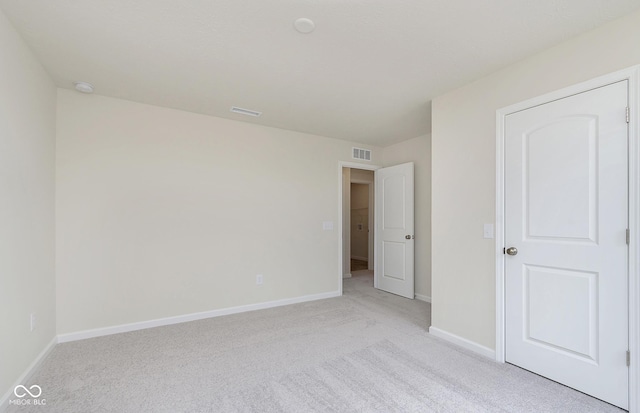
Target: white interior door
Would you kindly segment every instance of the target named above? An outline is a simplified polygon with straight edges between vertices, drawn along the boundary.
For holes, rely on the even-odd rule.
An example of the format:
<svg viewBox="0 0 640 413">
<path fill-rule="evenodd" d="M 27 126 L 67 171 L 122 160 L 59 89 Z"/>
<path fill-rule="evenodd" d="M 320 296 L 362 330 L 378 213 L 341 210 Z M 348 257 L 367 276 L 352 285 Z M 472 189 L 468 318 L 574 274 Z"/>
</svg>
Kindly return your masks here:
<svg viewBox="0 0 640 413">
<path fill-rule="evenodd" d="M 506 117 L 505 154 L 505 238 L 507 250 L 506 263 L 506 361 L 512 363 L 623 408 L 628 408 L 628 309 L 627 270 L 628 178 L 626 109 L 628 100 L 628 81 L 623 81 L 511 114 Z"/>
<path fill-rule="evenodd" d="M 375 170 L 375 204 L 376 226 L 375 235 L 376 239 L 375 266 L 375 284 L 376 288 L 408 298 L 414 299 L 414 163 L 406 163 L 401 165 Z"/>
</svg>

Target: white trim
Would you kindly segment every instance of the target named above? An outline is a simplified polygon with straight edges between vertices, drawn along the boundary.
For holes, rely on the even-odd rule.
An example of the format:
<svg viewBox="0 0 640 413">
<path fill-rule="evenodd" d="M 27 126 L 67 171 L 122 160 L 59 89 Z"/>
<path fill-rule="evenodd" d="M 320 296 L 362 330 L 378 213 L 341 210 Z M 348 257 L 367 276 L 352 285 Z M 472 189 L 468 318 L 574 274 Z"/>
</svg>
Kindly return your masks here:
<svg viewBox="0 0 640 413">
<path fill-rule="evenodd" d="M 495 224 L 495 245 L 496 279 L 495 283 L 496 289 L 496 336 L 495 347 L 496 361 L 503 363 L 506 361 L 505 356 L 506 351 L 505 346 L 505 316 L 504 308 L 505 304 L 504 299 L 505 294 L 504 273 L 504 259 L 503 248 L 505 247 L 504 224 L 504 143 L 505 124 L 504 126 L 506 114 L 502 110 L 498 110 L 496 114 L 496 129 L 497 133 L 496 146 L 496 203 L 495 207 L 496 211 Z"/>
<path fill-rule="evenodd" d="M 356 256 L 352 255 L 351 258 L 352 259 L 354 259 L 362 261 L 367 261 L 368 263 L 368 258 L 366 257 Z"/>
<path fill-rule="evenodd" d="M 629 106 L 632 114 L 629 125 L 629 226 L 631 237 L 629 248 L 629 347 L 632 356 L 629 372 L 629 413 L 640 413 L 640 208 L 640 127 L 640 65 L 629 68 L 600 77 L 500 109 L 496 113 L 496 344 L 495 359 L 500 362 L 505 362 L 505 341 L 504 308 L 505 293 L 504 286 L 504 268 L 505 260 L 502 251 L 504 244 L 504 122 L 507 115 L 518 111 L 617 82 L 629 80 Z"/>
<path fill-rule="evenodd" d="M 420 294 L 415 294 L 415 299 L 429 303 L 431 303 L 431 297 L 429 296 L 424 295 Z"/>
<path fill-rule="evenodd" d="M 429 333 L 434 336 L 458 346 L 488 358 L 495 359 L 495 351 L 487 347 L 481 345 L 477 343 L 456 335 L 440 329 L 436 327 L 431 326 L 429 329 Z"/>
<path fill-rule="evenodd" d="M 374 171 L 381 168 L 380 166 L 373 164 L 365 164 L 354 162 L 343 161 L 339 161 L 340 171 L 340 173 L 343 167 L 354 169 L 368 170 L 372 170 Z"/>
<path fill-rule="evenodd" d="M 338 269 L 339 295 L 342 295 L 342 283 L 344 267 L 343 254 L 343 178 L 342 174 L 343 168 L 359 169 L 364 170 L 372 170 L 374 171 L 381 168 L 379 165 L 363 164 L 353 162 L 339 161 L 338 164 L 338 233 Z M 374 232 L 374 239 L 376 235 Z M 374 250 L 374 257 L 376 252 Z"/>
<path fill-rule="evenodd" d="M 58 342 L 57 336 L 53 338 L 41 352 L 33 361 L 29 366 L 9 390 L 4 394 L 0 400 L 0 411 L 4 411 L 8 406 L 8 402 L 16 386 L 26 383 L 40 366 L 42 362 L 46 359 L 49 354 L 53 349 Z"/>
<path fill-rule="evenodd" d="M 368 193 L 369 197 L 368 202 L 368 235 L 367 239 L 368 243 L 368 252 L 367 269 L 373 271 L 375 270 L 374 261 L 375 256 L 374 252 L 375 246 L 374 238 L 375 234 L 375 182 L 369 183 Z M 374 173 L 374 180 L 375 178 L 375 171 Z"/>
<path fill-rule="evenodd" d="M 628 71 L 629 87 L 629 104 L 631 115 L 629 127 L 629 227 L 631 235 L 629 249 L 629 346 L 631 353 L 631 362 L 629 374 L 629 412 L 640 412 L 640 241 L 640 124 L 640 66 L 636 66 Z"/>
<path fill-rule="evenodd" d="M 352 278 L 352 274 L 350 273 L 346 273 L 344 274 L 343 274 L 342 278 L 345 279 Z"/>
<path fill-rule="evenodd" d="M 336 297 L 341 296 L 337 290 L 333 292 L 302 296 L 298 297 L 254 304 L 226 308 L 165 318 L 127 324 L 81 331 L 77 332 L 58 335 L 58 342 L 62 343 L 109 335 L 175 324 L 222 316 L 282 306 Z"/>
</svg>

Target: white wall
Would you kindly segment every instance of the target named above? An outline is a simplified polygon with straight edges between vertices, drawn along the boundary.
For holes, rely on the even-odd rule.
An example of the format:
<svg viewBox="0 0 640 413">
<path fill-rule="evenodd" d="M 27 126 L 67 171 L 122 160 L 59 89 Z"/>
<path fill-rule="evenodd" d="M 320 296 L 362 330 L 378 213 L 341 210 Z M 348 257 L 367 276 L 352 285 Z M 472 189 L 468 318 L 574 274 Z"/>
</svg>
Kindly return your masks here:
<svg viewBox="0 0 640 413">
<path fill-rule="evenodd" d="M 390 146 L 383 149 L 383 165 L 386 167 L 408 162 L 414 162 L 415 189 L 415 293 L 421 298 L 431 298 L 431 292 L 431 135 L 426 135 Z"/>
<path fill-rule="evenodd" d="M 483 224 L 495 222 L 496 110 L 503 107 L 611 72 L 640 63 L 640 11 L 589 32 L 435 99 L 432 112 L 433 121 L 432 140 L 433 159 L 432 250 L 433 304 L 432 325 L 439 329 L 462 337 L 489 348 L 495 348 L 495 271 L 494 240 L 483 239 Z"/>
<path fill-rule="evenodd" d="M 353 143 L 103 97 L 58 90 L 58 106 L 56 223 L 57 227 L 57 306 L 58 334 L 84 330 L 339 290 L 338 236 L 338 184 L 341 174 L 338 161 L 350 161 Z M 334 231 L 322 231 L 322 221 L 334 221 Z M 256 274 L 264 274 L 264 285 L 256 287 Z M 374 164 L 380 151 L 373 149 Z"/>
<path fill-rule="evenodd" d="M 14 384 L 55 336 L 54 216 L 54 178 L 56 89 L 52 81 L 0 10 L 0 398 L 13 391 Z M 33 311 L 36 315 L 36 329 L 30 333 L 30 315 Z"/>
</svg>

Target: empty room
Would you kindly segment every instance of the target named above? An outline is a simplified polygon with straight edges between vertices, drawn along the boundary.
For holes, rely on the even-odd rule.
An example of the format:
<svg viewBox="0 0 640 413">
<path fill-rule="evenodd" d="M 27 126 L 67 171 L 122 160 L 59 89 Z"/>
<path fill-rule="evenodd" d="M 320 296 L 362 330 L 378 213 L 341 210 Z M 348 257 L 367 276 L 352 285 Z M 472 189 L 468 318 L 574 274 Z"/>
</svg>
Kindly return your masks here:
<svg viewBox="0 0 640 413">
<path fill-rule="evenodd" d="M 640 412 L 640 0 L 339 1 L 0 0 L 0 412 Z"/>
</svg>

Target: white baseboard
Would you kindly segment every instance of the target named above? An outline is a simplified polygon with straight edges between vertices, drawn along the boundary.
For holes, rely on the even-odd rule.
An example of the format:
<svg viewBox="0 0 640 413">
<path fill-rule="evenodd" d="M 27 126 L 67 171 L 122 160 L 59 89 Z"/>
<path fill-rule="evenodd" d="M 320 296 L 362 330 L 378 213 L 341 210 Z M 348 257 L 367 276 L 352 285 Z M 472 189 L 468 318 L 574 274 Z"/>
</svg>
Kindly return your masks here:
<svg viewBox="0 0 640 413">
<path fill-rule="evenodd" d="M 466 349 L 481 355 L 495 360 L 495 350 L 485 347 L 475 342 L 434 327 L 432 325 L 429 329 L 429 333 L 434 336 Z"/>
<path fill-rule="evenodd" d="M 54 337 L 42 351 L 34 360 L 25 371 L 18 379 L 10 389 L 4 394 L 0 400 L 0 412 L 5 411 L 8 406 L 9 399 L 10 399 L 16 386 L 20 385 L 24 385 L 31 377 L 41 364 L 46 358 L 58 342 L 57 337 Z"/>
<path fill-rule="evenodd" d="M 294 304 L 323 299 L 337 297 L 341 295 L 339 291 L 297 297 L 241 306 L 220 309 L 165 318 L 133 323 L 63 334 L 58 335 L 58 342 L 61 343 L 133 331 L 169 325 L 221 316 L 246 312 Z"/>
<path fill-rule="evenodd" d="M 363 261 L 367 261 L 368 263 L 368 259 L 367 257 L 357 256 L 352 255 L 351 258 L 352 259 Z"/>
<path fill-rule="evenodd" d="M 420 294 L 415 294 L 415 299 L 426 302 L 431 303 L 431 297 L 429 296 L 424 295 Z"/>
<path fill-rule="evenodd" d="M 347 273 L 343 274 L 343 279 L 352 278 L 352 274 L 350 273 Z"/>
</svg>

